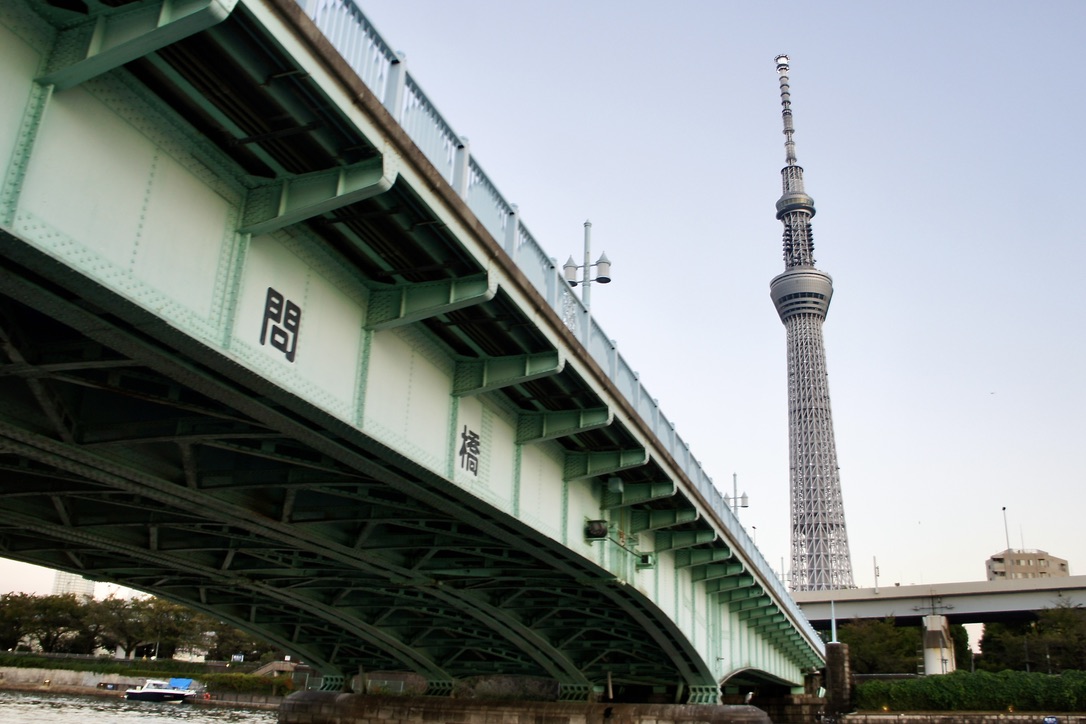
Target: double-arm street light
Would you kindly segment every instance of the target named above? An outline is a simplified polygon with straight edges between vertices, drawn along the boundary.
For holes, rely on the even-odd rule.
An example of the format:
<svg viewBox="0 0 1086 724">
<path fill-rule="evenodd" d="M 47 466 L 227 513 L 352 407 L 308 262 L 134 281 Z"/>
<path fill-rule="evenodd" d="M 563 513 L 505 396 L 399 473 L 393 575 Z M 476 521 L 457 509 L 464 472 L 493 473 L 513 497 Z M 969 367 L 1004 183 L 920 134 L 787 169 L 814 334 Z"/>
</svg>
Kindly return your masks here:
<svg viewBox="0 0 1086 724">
<path fill-rule="evenodd" d="M 592 282 L 606 284 L 611 281 L 610 272 L 611 263 L 604 252 L 595 263 L 590 262 L 591 222 L 587 220 L 584 223 L 584 244 L 583 265 L 577 265 L 571 255 L 563 267 L 565 279 L 571 286 L 583 285 L 581 296 L 582 303 L 586 310 L 590 312 L 590 291 Z M 596 267 L 596 277 L 590 278 L 592 266 Z M 583 270 L 580 279 L 578 279 L 578 270 Z"/>
<path fill-rule="evenodd" d="M 737 490 L 737 474 L 733 473 L 733 495 L 730 500 L 726 492 L 724 496 L 725 504 L 731 506 L 734 514 L 738 519 L 738 512 L 739 508 L 745 508 L 749 507 L 749 498 L 746 492 L 739 496 Z"/>
</svg>

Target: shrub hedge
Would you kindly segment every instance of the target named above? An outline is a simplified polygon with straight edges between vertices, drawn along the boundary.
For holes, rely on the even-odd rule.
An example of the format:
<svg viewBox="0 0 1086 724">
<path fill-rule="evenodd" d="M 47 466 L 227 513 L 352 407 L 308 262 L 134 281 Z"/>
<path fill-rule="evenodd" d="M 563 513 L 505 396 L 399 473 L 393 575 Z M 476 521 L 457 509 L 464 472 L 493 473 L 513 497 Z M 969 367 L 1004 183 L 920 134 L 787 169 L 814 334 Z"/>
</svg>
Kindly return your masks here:
<svg viewBox="0 0 1086 724">
<path fill-rule="evenodd" d="M 856 707 L 863 710 L 924 711 L 1048 711 L 1057 712 L 1086 711 L 1086 671 L 1068 671 L 1055 675 L 1007 670 L 998 673 L 957 671 L 950 674 L 903 680 L 881 680 L 864 682 L 856 687 Z"/>
<path fill-rule="evenodd" d="M 294 690 L 292 677 L 288 676 L 266 677 L 240 674 L 205 674 L 200 676 L 198 680 L 206 686 L 207 690 L 213 694 L 218 693 L 242 693 L 273 696 L 286 696 Z"/>
</svg>

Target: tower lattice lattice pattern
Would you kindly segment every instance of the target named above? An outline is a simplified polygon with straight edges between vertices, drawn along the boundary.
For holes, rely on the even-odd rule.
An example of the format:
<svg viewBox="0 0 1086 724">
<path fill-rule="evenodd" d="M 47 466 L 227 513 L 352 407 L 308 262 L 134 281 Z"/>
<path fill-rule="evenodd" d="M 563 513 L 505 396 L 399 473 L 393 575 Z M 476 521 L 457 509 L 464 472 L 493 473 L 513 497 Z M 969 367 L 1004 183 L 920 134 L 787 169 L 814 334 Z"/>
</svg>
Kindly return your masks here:
<svg viewBox="0 0 1086 724">
<path fill-rule="evenodd" d="M 823 590 L 854 587 L 833 427 L 822 328 L 833 293 L 831 277 L 815 268 L 811 219 L 815 214 L 814 200 L 804 192 L 803 169 L 796 162 L 789 89 L 787 56 L 777 57 L 780 82 L 787 165 L 782 171 L 783 195 L 777 203 L 777 216 L 783 224 L 783 253 L 786 270 L 771 281 L 771 296 L 787 332 L 790 459 L 791 537 L 791 586 L 794 591 Z"/>
</svg>

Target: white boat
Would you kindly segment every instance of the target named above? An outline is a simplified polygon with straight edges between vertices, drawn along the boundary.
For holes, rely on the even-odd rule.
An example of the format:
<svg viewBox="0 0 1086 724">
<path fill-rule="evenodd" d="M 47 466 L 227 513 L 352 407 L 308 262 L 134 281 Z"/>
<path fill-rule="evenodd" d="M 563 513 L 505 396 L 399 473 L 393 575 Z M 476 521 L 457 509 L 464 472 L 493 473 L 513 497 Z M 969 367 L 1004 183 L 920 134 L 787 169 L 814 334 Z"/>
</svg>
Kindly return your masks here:
<svg viewBox="0 0 1086 724">
<path fill-rule="evenodd" d="M 150 679 L 146 680 L 142 686 L 126 690 L 125 698 L 131 700 L 159 702 L 181 702 L 196 696 L 198 692 L 192 688 L 192 679 L 173 678 L 167 681 Z"/>
</svg>

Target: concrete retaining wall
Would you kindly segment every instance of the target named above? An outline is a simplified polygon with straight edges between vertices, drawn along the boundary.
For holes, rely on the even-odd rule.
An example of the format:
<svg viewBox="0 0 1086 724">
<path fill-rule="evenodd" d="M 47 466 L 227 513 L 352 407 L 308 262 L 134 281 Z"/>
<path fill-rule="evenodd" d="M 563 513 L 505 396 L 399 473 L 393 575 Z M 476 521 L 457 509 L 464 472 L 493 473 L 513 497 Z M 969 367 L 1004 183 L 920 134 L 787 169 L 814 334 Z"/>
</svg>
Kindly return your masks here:
<svg viewBox="0 0 1086 724">
<path fill-rule="evenodd" d="M 86 689 L 110 691 L 110 689 L 99 684 L 109 684 L 116 693 L 122 695 L 125 689 L 142 684 L 145 678 L 140 677 L 131 677 L 119 674 L 105 674 L 96 672 L 55 669 L 0 667 L 0 688 L 33 689 Z"/>
<path fill-rule="evenodd" d="M 190 703 L 197 705 L 204 705 L 223 708 L 256 709 L 261 710 L 277 710 L 284 701 L 284 697 L 255 694 L 227 692 L 228 693 L 214 693 L 211 699 L 207 700 L 197 699 Z"/>
<path fill-rule="evenodd" d="M 109 674 L 86 671 L 55 669 L 0 667 L 0 689 L 28 691 L 47 691 L 70 694 L 113 696 L 123 696 L 126 689 L 142 685 L 145 677 L 132 677 L 121 674 Z M 276 710 L 285 698 L 255 694 L 227 692 L 213 694 L 210 700 L 199 699 L 193 700 L 193 704 L 235 708 Z"/>
<path fill-rule="evenodd" d="M 1006 713 L 984 712 L 908 712 L 894 713 L 862 713 L 850 714 L 839 719 L 839 724 L 1043 724 L 1049 716 L 1054 718 L 1057 724 L 1086 724 L 1086 713 L 1054 713 L 1036 712 Z"/>
<path fill-rule="evenodd" d="M 286 698 L 279 710 L 279 724 L 672 724 L 771 724 L 766 713 L 753 706 L 636 704 L 593 704 L 538 702 L 502 702 L 424 697 L 377 696 L 308 691 L 293 694 Z"/>
<path fill-rule="evenodd" d="M 825 710 L 825 700 L 819 697 L 811 695 L 791 695 L 780 697 L 774 697 L 756 696 L 752 703 L 759 708 L 766 712 L 773 724 L 816 724 Z M 726 697 L 724 702 L 729 703 Z"/>
</svg>

